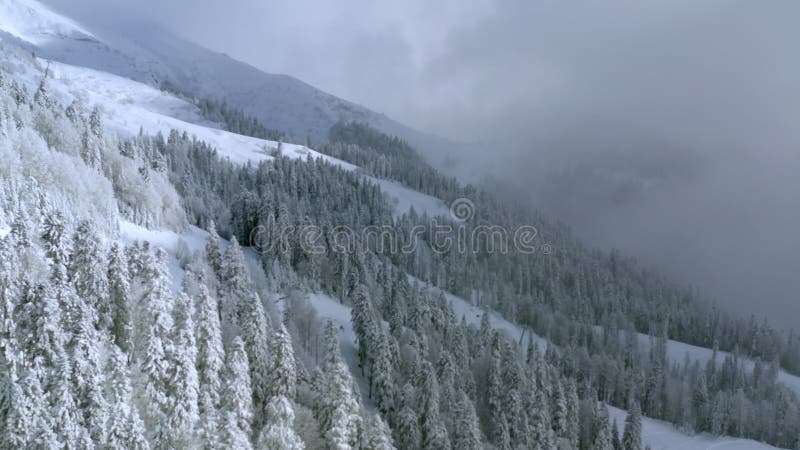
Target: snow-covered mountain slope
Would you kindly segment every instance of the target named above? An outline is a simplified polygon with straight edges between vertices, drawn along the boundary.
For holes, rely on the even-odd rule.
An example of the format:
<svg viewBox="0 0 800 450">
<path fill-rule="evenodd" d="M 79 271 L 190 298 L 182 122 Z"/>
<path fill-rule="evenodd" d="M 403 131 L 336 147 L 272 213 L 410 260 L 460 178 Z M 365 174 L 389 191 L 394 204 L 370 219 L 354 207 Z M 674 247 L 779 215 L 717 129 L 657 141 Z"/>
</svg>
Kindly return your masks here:
<svg viewBox="0 0 800 450">
<path fill-rule="evenodd" d="M 652 450 L 766 450 L 774 450 L 778 447 L 747 439 L 734 438 L 725 436 L 714 436 L 704 433 L 690 435 L 677 429 L 674 425 L 661 421 L 642 417 L 642 440 L 644 445 Z M 628 412 L 608 405 L 610 419 L 617 421 L 618 427 L 622 427 Z M 622 432 L 620 428 L 619 432 L 621 438 Z"/>
<path fill-rule="evenodd" d="M 729 450 L 774 450 L 778 448 L 748 439 L 743 439 L 724 436 L 713 436 L 707 433 L 689 434 L 678 429 L 674 425 L 658 420 L 642 417 L 642 434 L 643 444 L 654 450 L 706 450 L 710 449 Z M 356 338 L 351 321 L 351 308 L 324 294 L 311 294 L 311 301 L 321 317 L 332 320 L 341 330 L 339 336 L 342 353 L 354 376 L 361 386 L 363 396 L 366 400 L 367 384 L 363 377 L 358 377 L 359 371 Z M 447 298 L 457 316 L 463 316 L 469 324 L 479 326 L 483 311 L 466 300 L 445 292 Z M 512 340 L 519 340 L 523 335 L 522 329 L 495 314 L 490 314 L 490 323 L 493 328 L 503 332 Z M 608 405 L 610 419 L 616 419 L 619 428 L 620 438 L 627 413 L 628 412 Z M 547 344 L 546 340 L 534 334 L 534 342 L 543 350 Z M 523 342 L 527 342 L 526 334 Z M 436 288 L 434 294 L 438 295 Z"/>
<path fill-rule="evenodd" d="M 156 86 L 166 82 L 194 95 L 224 100 L 229 104 L 257 117 L 268 127 L 279 130 L 299 141 L 309 139 L 313 142 L 325 141 L 330 126 L 340 120 L 365 122 L 389 134 L 398 135 L 421 148 L 435 150 L 455 148 L 454 143 L 413 129 L 357 104 L 335 97 L 288 75 L 270 74 L 220 53 L 214 52 L 182 39 L 153 24 L 131 23 L 122 18 L 113 23 L 97 21 L 91 17 L 79 17 L 85 26 L 70 18 L 70 11 L 59 13 L 35 0 L 0 0 L 0 35 L 48 59 L 107 72 Z"/>
<path fill-rule="evenodd" d="M 124 135 L 134 135 L 141 131 L 152 134 L 160 132 L 166 135 L 173 129 L 183 131 L 214 146 L 221 155 L 236 163 L 255 162 L 272 158 L 271 154 L 278 148 L 279 143 L 236 134 L 219 129 L 219 125 L 203 119 L 195 105 L 166 92 L 161 91 L 146 84 L 101 71 L 51 61 L 49 65 L 51 78 L 48 82 L 53 92 L 66 105 L 74 99 L 78 99 L 88 106 L 100 105 L 108 117 L 106 126 Z M 395 182 L 369 177 L 371 181 L 380 184 L 383 191 L 395 201 L 397 215 L 407 211 L 413 206 L 419 213 L 425 212 L 432 216 L 449 214 L 447 206 L 440 200 L 410 189 Z M 320 153 L 303 145 L 280 143 L 281 155 L 292 158 L 321 158 L 346 170 L 358 170 L 357 166 Z M 42 74 L 36 71 L 28 71 L 27 75 L 28 83 L 32 88 Z"/>
<path fill-rule="evenodd" d="M 696 361 L 703 365 L 714 358 L 714 350 L 696 346 L 673 340 L 667 340 L 667 358 L 673 363 L 682 363 L 687 356 L 690 362 Z M 788 373 L 783 370 L 779 370 L 777 377 L 778 381 L 800 395 L 800 377 Z M 639 333 L 638 336 L 640 348 L 645 351 L 650 348 L 651 342 L 651 336 Z M 754 363 L 751 359 L 740 358 L 740 362 L 745 370 L 749 372 L 753 371 Z M 716 362 L 718 366 L 730 355 L 728 352 L 718 351 L 716 355 Z"/>
<path fill-rule="evenodd" d="M 83 41 L 95 39 L 93 35 L 76 22 L 45 8 L 34 0 L 2 0 L 0 4 L 0 29 L 14 37 L 38 46 L 42 46 L 57 40 L 70 40 Z"/>
</svg>

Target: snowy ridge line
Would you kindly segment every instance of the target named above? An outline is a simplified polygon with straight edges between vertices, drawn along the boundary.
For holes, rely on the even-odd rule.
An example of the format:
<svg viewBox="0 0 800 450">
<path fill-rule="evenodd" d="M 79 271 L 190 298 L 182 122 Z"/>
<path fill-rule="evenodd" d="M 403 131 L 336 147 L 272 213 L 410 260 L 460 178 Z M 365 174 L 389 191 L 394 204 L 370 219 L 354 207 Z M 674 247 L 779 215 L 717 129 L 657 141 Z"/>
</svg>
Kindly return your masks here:
<svg viewBox="0 0 800 450">
<path fill-rule="evenodd" d="M 94 35 L 76 22 L 54 12 L 36 0 L 0 0 L 0 24 L 3 30 L 14 37 L 35 45 L 40 45 L 56 39 L 95 39 Z"/>
<path fill-rule="evenodd" d="M 360 167 L 309 148 L 304 145 L 272 141 L 241 135 L 219 129 L 220 125 L 203 119 L 196 105 L 142 83 L 101 71 L 55 62 L 41 60 L 50 65 L 52 77 L 51 88 L 66 105 L 76 98 L 89 105 L 101 105 L 108 115 L 106 125 L 111 129 L 123 135 L 134 136 L 143 131 L 149 134 L 161 133 L 167 135 L 172 129 L 182 131 L 214 147 L 220 156 L 238 164 L 271 160 L 279 148 L 282 156 L 294 159 L 318 158 L 349 171 L 359 171 Z M 394 212 L 396 218 L 413 207 L 419 213 L 426 212 L 430 217 L 449 214 L 449 209 L 442 200 L 409 188 L 397 182 L 364 175 L 365 178 L 378 185 L 395 203 Z M 35 80 L 29 80 L 33 86 Z M 34 77 L 41 74 L 30 74 Z"/>
<path fill-rule="evenodd" d="M 216 125 L 202 118 L 196 106 L 172 95 L 142 83 L 100 71 L 49 61 L 52 75 L 51 89 L 57 92 L 66 104 L 76 98 L 89 105 L 101 105 L 107 115 L 106 125 L 111 129 L 124 135 L 136 135 L 141 131 L 150 134 L 161 133 L 167 136 L 172 129 L 182 131 L 215 147 L 221 156 L 239 164 L 272 159 L 271 153 L 279 148 L 279 143 L 237 134 L 212 127 Z M 355 170 L 356 166 L 320 153 L 298 144 L 280 143 L 282 155 L 293 158 L 320 158 L 348 170 Z"/>
</svg>

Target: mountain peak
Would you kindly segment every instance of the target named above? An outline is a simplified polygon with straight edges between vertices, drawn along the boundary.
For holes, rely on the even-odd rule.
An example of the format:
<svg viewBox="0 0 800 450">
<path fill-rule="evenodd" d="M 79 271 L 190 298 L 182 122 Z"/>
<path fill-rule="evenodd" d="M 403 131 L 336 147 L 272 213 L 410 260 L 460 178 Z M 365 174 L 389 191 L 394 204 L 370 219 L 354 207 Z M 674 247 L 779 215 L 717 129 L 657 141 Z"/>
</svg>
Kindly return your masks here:
<svg viewBox="0 0 800 450">
<path fill-rule="evenodd" d="M 54 40 L 72 39 L 83 40 L 92 40 L 95 36 L 75 21 L 57 13 L 35 0 L 0 0 L 0 33 L 9 35 L 15 38 L 34 45 L 44 45 Z"/>
</svg>

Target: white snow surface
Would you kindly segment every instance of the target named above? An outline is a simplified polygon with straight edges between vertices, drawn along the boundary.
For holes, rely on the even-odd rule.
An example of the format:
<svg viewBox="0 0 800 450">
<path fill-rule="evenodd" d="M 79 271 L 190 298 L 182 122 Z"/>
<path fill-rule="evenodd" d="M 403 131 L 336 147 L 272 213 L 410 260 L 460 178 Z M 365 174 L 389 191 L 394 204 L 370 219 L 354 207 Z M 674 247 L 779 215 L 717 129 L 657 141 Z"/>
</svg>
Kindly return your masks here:
<svg viewBox="0 0 800 450">
<path fill-rule="evenodd" d="M 162 133 L 166 135 L 173 129 L 183 131 L 215 147 L 221 155 L 236 163 L 255 162 L 272 158 L 269 154 L 278 147 L 278 142 L 264 140 L 237 134 L 218 129 L 218 125 L 203 119 L 195 105 L 145 84 L 104 72 L 60 63 L 49 62 L 53 78 L 51 84 L 64 96 L 80 99 L 86 106 L 100 105 L 108 115 L 105 126 L 124 135 L 135 135 L 141 130 L 149 134 Z M 319 157 L 353 171 L 356 167 L 343 161 L 321 154 L 302 145 L 284 143 L 280 146 L 285 156 L 294 158 Z"/>
<path fill-rule="evenodd" d="M 719 437 L 704 433 L 689 435 L 677 429 L 674 425 L 654 419 L 642 417 L 642 438 L 644 446 L 656 450 L 774 450 L 778 448 L 763 443 L 747 439 L 727 437 Z M 618 431 L 621 437 L 627 412 L 608 405 L 610 418 L 617 421 Z"/>
<path fill-rule="evenodd" d="M 702 366 L 713 358 L 713 350 L 708 348 L 700 347 L 673 340 L 667 340 L 667 357 L 670 362 L 682 364 L 688 354 L 690 362 L 698 361 Z M 783 370 L 780 370 L 777 377 L 778 381 L 795 392 L 800 396 L 800 377 L 788 373 Z M 640 333 L 639 332 L 638 337 L 640 348 L 646 351 L 650 348 L 652 336 Z M 738 358 L 745 370 L 752 371 L 754 366 L 754 362 L 746 358 Z M 716 364 L 721 364 L 730 353 L 718 350 L 716 358 Z"/>
<path fill-rule="evenodd" d="M 705 433 L 691 435 L 677 429 L 674 425 L 658 420 L 642 417 L 642 433 L 644 445 L 656 450 L 774 450 L 778 448 L 756 441 L 722 436 L 718 437 Z M 364 378 L 360 376 L 355 335 L 351 322 L 351 308 L 328 296 L 327 294 L 310 294 L 310 301 L 322 318 L 332 320 L 339 328 L 339 343 L 343 359 L 347 363 L 354 378 L 359 385 L 362 393 L 362 401 L 370 405 L 366 394 L 368 387 Z M 445 292 L 446 297 L 452 305 L 457 317 L 464 316 L 468 324 L 479 325 L 483 311 L 464 299 Z M 518 341 L 523 330 L 494 313 L 490 313 L 490 322 L 493 328 L 505 333 L 508 337 Z M 627 411 L 608 405 L 611 420 L 616 419 L 621 436 Z M 542 350 L 547 344 L 546 340 L 534 334 L 534 341 Z M 435 295 L 440 294 L 436 288 L 432 288 Z M 528 341 L 526 335 L 522 345 Z M 411 277 L 411 282 L 419 281 Z"/>
<path fill-rule="evenodd" d="M 183 131 L 215 147 L 220 155 L 236 163 L 256 162 L 271 159 L 271 155 L 279 146 L 278 142 L 245 136 L 218 129 L 219 125 L 208 121 L 203 118 L 194 104 L 142 83 L 100 71 L 50 61 L 50 69 L 52 74 L 51 87 L 65 103 L 77 98 L 87 105 L 100 105 L 108 115 L 105 126 L 124 135 L 135 135 L 141 130 L 149 134 L 162 133 L 166 135 L 173 129 Z M 393 200 L 395 217 L 406 212 L 412 207 L 420 214 L 424 212 L 431 216 L 449 216 L 449 210 L 442 200 L 413 190 L 393 181 L 367 176 L 369 180 L 380 185 L 381 189 Z M 347 171 L 358 171 L 359 167 L 298 144 L 280 143 L 281 155 L 297 159 L 320 158 Z"/>
<path fill-rule="evenodd" d="M 380 185 L 382 191 L 388 195 L 393 200 L 394 212 L 395 218 L 407 212 L 413 207 L 417 213 L 421 214 L 425 211 L 430 217 L 443 216 L 450 217 L 450 211 L 448 207 L 442 200 L 409 188 L 397 182 L 388 180 L 369 177 L 370 180 Z"/>
<path fill-rule="evenodd" d="M 0 239 L 4 238 L 10 231 L 10 227 L 6 226 L 0 226 Z"/>
<path fill-rule="evenodd" d="M 0 0 L 0 29 L 17 38 L 32 44 L 41 45 L 53 40 L 62 39 L 94 39 L 94 35 L 72 20 L 54 12 L 35 0 Z"/>
</svg>

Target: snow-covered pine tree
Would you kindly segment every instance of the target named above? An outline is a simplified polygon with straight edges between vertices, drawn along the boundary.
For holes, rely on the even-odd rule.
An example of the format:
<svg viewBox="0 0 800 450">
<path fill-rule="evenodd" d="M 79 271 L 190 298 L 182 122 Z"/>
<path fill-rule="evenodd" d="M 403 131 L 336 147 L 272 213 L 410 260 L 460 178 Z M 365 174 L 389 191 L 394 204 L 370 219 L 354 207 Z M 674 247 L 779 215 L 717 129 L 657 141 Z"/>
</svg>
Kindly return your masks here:
<svg viewBox="0 0 800 450">
<path fill-rule="evenodd" d="M 140 372 L 143 378 L 140 380 L 141 390 L 137 395 L 142 401 L 141 410 L 151 446 L 155 448 L 167 448 L 172 445 L 173 430 L 169 427 L 171 414 L 174 409 L 174 400 L 171 395 L 172 375 L 172 363 L 170 356 L 173 344 L 171 340 L 174 326 L 172 314 L 173 303 L 169 277 L 166 266 L 166 252 L 159 247 L 154 259 L 150 259 L 152 266 L 147 269 L 153 276 L 147 283 L 145 293 L 141 301 L 143 314 L 142 323 L 142 347 L 138 352 Z"/>
<path fill-rule="evenodd" d="M 32 286 L 26 281 L 23 286 L 23 291 L 21 301 L 16 307 L 13 316 L 16 322 L 16 339 L 20 353 L 24 354 L 25 358 L 20 360 L 29 369 L 33 370 L 41 388 L 49 390 L 53 386 L 54 378 L 54 370 L 61 356 L 65 350 L 66 334 L 62 327 L 60 310 L 55 294 L 50 286 L 43 284 Z"/>
<path fill-rule="evenodd" d="M 290 336 L 281 322 L 273 334 L 270 344 L 272 359 L 272 364 L 270 372 L 271 378 L 268 401 L 265 414 L 265 425 L 260 434 L 257 447 L 263 449 L 283 448 L 302 449 L 304 444 L 294 431 L 293 427 L 294 419 L 294 409 L 292 401 L 295 395 L 296 373 L 295 359 Z"/>
<path fill-rule="evenodd" d="M 503 370 L 501 356 L 501 339 L 498 332 L 494 331 L 492 336 L 491 343 L 489 348 L 490 352 L 486 398 L 488 411 L 489 423 L 489 432 L 492 442 L 499 448 L 510 448 L 509 428 L 505 414 L 505 405 L 503 404 L 504 388 L 502 381 L 502 372 Z"/>
<path fill-rule="evenodd" d="M 570 379 L 566 387 L 566 402 L 567 412 L 566 423 L 567 427 L 564 436 L 569 444 L 572 448 L 577 448 L 579 444 L 580 429 L 579 416 L 579 402 L 576 385 L 574 380 Z"/>
<path fill-rule="evenodd" d="M 204 282 L 204 277 L 201 270 L 190 265 L 185 275 L 184 282 L 184 290 L 195 297 L 195 312 L 194 329 L 197 346 L 197 368 L 200 397 L 207 395 L 210 399 L 200 402 L 200 412 L 205 416 L 208 412 L 209 417 L 207 420 L 216 415 L 216 409 L 219 403 L 221 387 L 221 380 L 225 356 L 222 342 L 217 299 L 209 291 Z M 206 411 L 207 407 L 214 410 Z"/>
<path fill-rule="evenodd" d="M 624 450 L 642 450 L 642 426 L 641 422 L 642 418 L 641 411 L 638 401 L 633 400 L 628 416 L 626 417 L 623 435 L 622 444 Z"/>
<path fill-rule="evenodd" d="M 376 404 L 381 413 L 385 415 L 391 415 L 394 411 L 395 383 L 393 372 L 393 359 L 392 352 L 389 341 L 390 337 L 380 330 L 377 334 L 378 341 L 376 345 L 375 360 L 372 373 L 373 397 Z"/>
<path fill-rule="evenodd" d="M 414 388 L 410 383 L 406 383 L 400 391 L 399 398 L 399 408 L 393 419 L 393 425 L 395 440 L 399 448 L 403 449 L 420 448 L 421 434 L 419 424 L 419 418 L 414 408 L 416 401 L 416 393 Z"/>
<path fill-rule="evenodd" d="M 68 345 L 68 350 L 72 358 L 72 383 L 76 402 L 83 414 L 83 422 L 88 429 L 95 442 L 101 442 L 105 433 L 107 406 L 104 392 L 105 374 L 103 370 L 102 353 L 107 344 L 105 336 L 95 328 L 95 315 L 94 308 L 84 302 L 81 298 L 76 298 L 76 308 L 72 318 L 75 322 L 72 326 L 72 333 Z"/>
<path fill-rule="evenodd" d="M 603 403 L 598 401 L 595 405 L 593 430 L 594 436 L 592 447 L 593 450 L 613 450 L 613 438 L 609 420 L 608 411 L 606 407 Z"/>
<path fill-rule="evenodd" d="M 62 354 L 56 369 L 56 381 L 51 396 L 51 407 L 48 413 L 52 422 L 53 430 L 58 440 L 65 449 L 73 449 L 94 448 L 94 442 L 90 436 L 88 430 L 82 425 L 83 419 L 73 396 L 70 380 L 71 374 L 70 361 L 66 354 Z"/>
<path fill-rule="evenodd" d="M 395 450 L 392 440 L 391 431 L 388 426 L 378 414 L 370 414 L 365 418 L 359 450 Z"/>
<path fill-rule="evenodd" d="M 270 346 L 272 361 L 271 370 L 269 371 L 271 378 L 270 387 L 268 393 L 271 397 L 282 396 L 290 400 L 294 398 L 295 393 L 296 375 L 296 367 L 295 363 L 294 352 L 291 341 L 291 337 L 281 322 L 272 335 Z"/>
<path fill-rule="evenodd" d="M 562 383 L 557 376 L 551 377 L 554 381 L 553 385 L 554 387 L 552 394 L 551 403 L 552 425 L 556 437 L 560 439 L 567 436 L 568 431 L 567 426 L 567 417 L 568 413 L 567 408 L 567 403 Z"/>
<path fill-rule="evenodd" d="M 109 286 L 105 268 L 107 267 L 105 250 L 101 246 L 102 241 L 91 223 L 83 220 L 76 229 L 73 240 L 75 249 L 71 257 L 69 265 L 69 279 L 73 284 L 78 295 L 84 302 L 96 311 L 97 325 L 104 329 L 110 328 L 112 324 L 112 319 L 109 301 Z"/>
<path fill-rule="evenodd" d="M 36 374 L 37 368 L 23 370 L 20 375 L 12 385 L 8 401 L 9 406 L 5 416 L 5 422 L 0 429 L 0 446 L 11 449 L 26 448 L 59 448 L 58 438 L 53 430 L 45 394 Z M 23 355 L 18 355 L 24 360 Z"/>
<path fill-rule="evenodd" d="M 106 394 L 108 411 L 105 415 L 108 421 L 105 428 L 106 432 L 102 440 L 103 447 L 112 448 L 122 448 L 134 450 L 148 450 L 150 446 L 145 436 L 144 424 L 140 418 L 138 410 L 133 404 L 130 376 L 127 366 L 128 356 L 119 348 L 112 346 L 110 355 L 106 364 Z"/>
<path fill-rule="evenodd" d="M 449 436 L 441 420 L 439 413 L 439 389 L 436 374 L 430 362 L 426 361 L 423 363 L 416 382 L 419 387 L 418 398 L 418 406 L 421 441 L 421 448 L 427 450 L 445 450 L 450 448 Z"/>
<path fill-rule="evenodd" d="M 210 392 L 201 387 L 199 403 L 200 419 L 198 423 L 197 435 L 199 443 L 199 447 L 205 450 L 213 450 L 221 447 L 220 438 L 221 438 L 219 418 L 220 414 L 216 403 L 212 398 Z"/>
<path fill-rule="evenodd" d="M 67 266 L 69 262 L 69 257 L 72 252 L 71 245 L 71 241 L 67 233 L 64 215 L 60 211 L 56 210 L 46 215 L 43 221 L 41 237 L 46 256 L 50 259 L 52 268 L 52 274 L 53 282 L 57 284 L 66 282 L 67 278 Z"/>
<path fill-rule="evenodd" d="M 205 253 L 205 258 L 216 278 L 216 282 L 219 283 L 222 279 L 222 254 L 220 248 L 220 238 L 217 233 L 216 226 L 213 220 L 208 225 L 208 231 L 209 235 L 206 242 Z"/>
<path fill-rule="evenodd" d="M 222 422 L 220 427 L 221 431 L 220 444 L 220 448 L 243 450 L 249 450 L 253 448 L 251 443 L 248 437 L 248 433 L 241 429 L 237 415 L 234 411 L 222 410 Z"/>
<path fill-rule="evenodd" d="M 367 287 L 360 283 L 352 292 L 353 306 L 351 310 L 351 321 L 358 345 L 358 352 L 359 364 L 362 376 L 370 373 L 372 369 L 373 349 L 376 343 L 376 335 L 378 331 L 375 321 L 375 315 L 369 297 L 369 293 Z"/>
<path fill-rule="evenodd" d="M 198 402 L 199 392 L 199 384 L 196 366 L 197 352 L 192 315 L 193 308 L 192 301 L 185 292 L 177 297 L 173 310 L 174 324 L 171 349 L 169 357 L 172 363 L 172 382 L 170 388 L 170 394 L 174 399 L 174 405 L 170 417 L 170 427 L 172 431 L 174 444 L 178 447 L 191 447 L 195 445 L 193 433 L 199 420 Z"/>
<path fill-rule="evenodd" d="M 539 445 L 542 449 L 552 448 L 554 439 L 551 422 L 549 401 L 548 400 L 545 389 L 537 388 L 533 394 L 532 402 L 533 406 L 530 418 L 530 422 L 532 434 L 531 440 Z"/>
<path fill-rule="evenodd" d="M 260 434 L 256 447 L 258 449 L 268 450 L 277 449 L 286 449 L 301 450 L 305 447 L 302 439 L 296 434 L 293 428 L 294 422 L 294 409 L 290 400 L 284 395 L 276 395 L 271 397 L 267 405 L 265 419 L 266 424 Z"/>
<path fill-rule="evenodd" d="M 130 276 L 126 259 L 119 244 L 115 242 L 110 247 L 108 259 L 108 270 L 107 274 L 109 286 L 109 306 L 111 310 L 111 333 L 117 346 L 125 352 L 130 354 L 133 349 L 133 319 L 129 302 L 130 286 L 129 282 Z"/>
<path fill-rule="evenodd" d="M 250 370 L 244 344 L 240 338 L 235 337 L 227 353 L 224 382 L 225 386 L 221 399 L 220 413 L 222 417 L 222 442 L 226 445 L 237 445 L 242 442 L 249 442 L 251 431 L 253 415 L 252 396 L 252 390 L 250 382 Z M 238 447 L 226 447 L 230 448 L 240 448 Z"/>
<path fill-rule="evenodd" d="M 253 400 L 253 424 L 256 430 L 262 427 L 270 390 L 270 367 L 271 361 L 269 353 L 269 327 L 266 315 L 260 297 L 255 292 L 251 292 L 243 300 L 242 313 L 240 321 L 241 337 L 247 351 Z"/>
<path fill-rule="evenodd" d="M 237 240 L 233 237 L 225 252 L 221 265 L 221 274 L 218 288 L 221 305 L 221 319 L 224 337 L 236 335 L 244 303 L 251 291 L 251 285 L 243 254 Z M 224 339 L 227 345 L 231 339 Z M 213 246 L 208 251 L 213 254 Z M 209 239 L 209 245 L 214 239 Z"/>
<path fill-rule="evenodd" d="M 478 450 L 482 448 L 480 428 L 473 404 L 469 397 L 464 392 L 460 391 L 457 394 L 457 401 L 455 410 L 453 412 L 454 419 L 453 442 L 453 448 L 461 450 Z"/>
<path fill-rule="evenodd" d="M 322 434 L 329 446 L 336 449 L 349 449 L 357 446 L 361 419 L 359 415 L 359 407 L 353 381 L 347 368 L 341 359 L 336 325 L 328 320 L 325 331 L 326 358 L 322 366 L 321 380 L 317 389 L 315 413 L 320 424 Z"/>
</svg>

